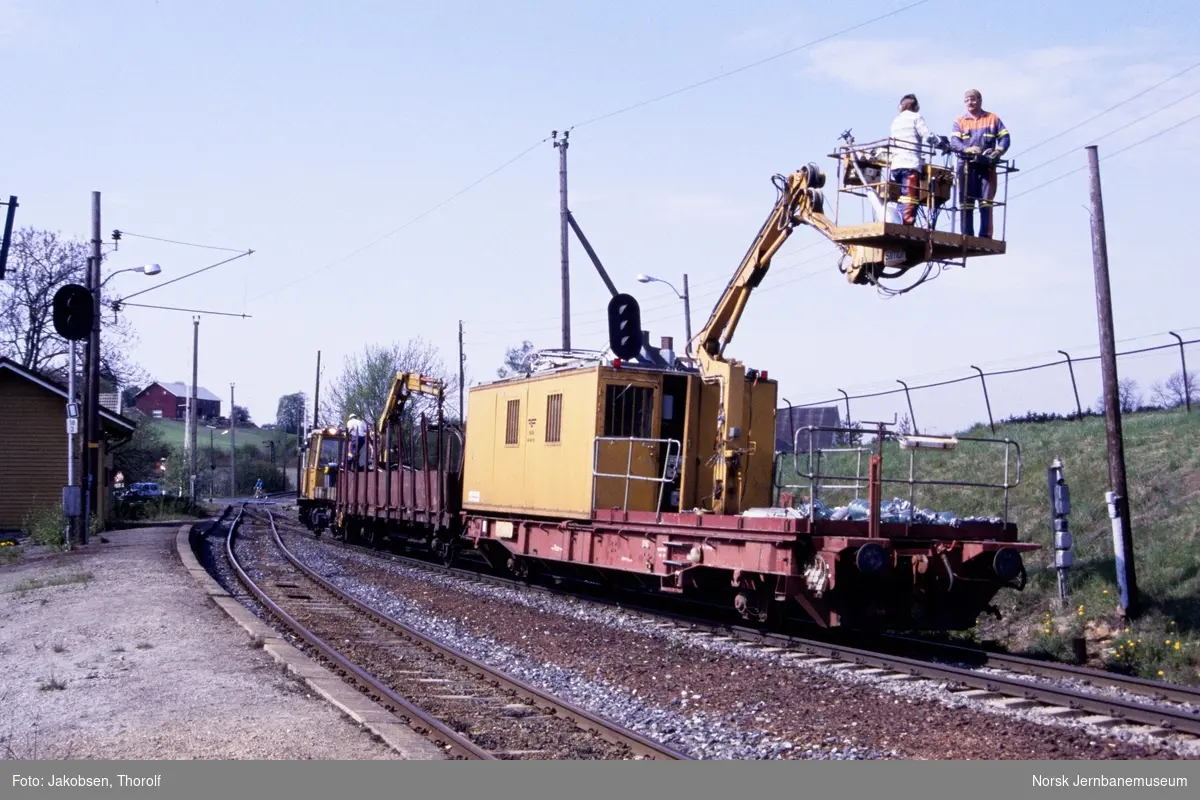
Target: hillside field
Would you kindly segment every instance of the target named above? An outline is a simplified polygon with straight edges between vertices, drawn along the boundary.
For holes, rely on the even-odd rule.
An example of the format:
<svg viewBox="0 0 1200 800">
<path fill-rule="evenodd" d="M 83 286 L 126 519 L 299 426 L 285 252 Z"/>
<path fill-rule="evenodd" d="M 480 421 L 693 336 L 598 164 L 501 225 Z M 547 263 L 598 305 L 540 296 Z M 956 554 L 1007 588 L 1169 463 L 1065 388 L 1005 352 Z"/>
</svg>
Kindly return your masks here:
<svg viewBox="0 0 1200 800">
<path fill-rule="evenodd" d="M 1118 597 L 1111 525 L 1104 496 L 1109 487 L 1104 418 L 997 425 L 995 434 L 984 424 L 959 435 L 1012 440 L 1020 446 L 1023 471 L 1019 485 L 1010 492 L 1009 519 L 1018 525 L 1021 540 L 1041 544 L 1043 549 L 1025 556 L 1030 582 L 1023 592 L 1003 590 L 995 601 L 1004 618 L 981 617 L 970 638 L 995 641 L 1013 651 L 1067 658 L 1073 635 L 1087 638 L 1089 663 L 1157 679 L 1200 685 L 1200 408 L 1188 414 L 1182 408 L 1122 415 L 1137 582 L 1144 610 L 1140 618 L 1125 626 L 1116 610 Z M 1004 448 L 976 442 L 962 442 L 952 451 L 920 450 L 916 457 L 916 479 L 969 480 L 981 483 L 1003 482 Z M 1073 535 L 1075 564 L 1069 573 L 1068 607 L 1058 608 L 1057 577 L 1046 565 L 1053 563 L 1053 538 L 1046 469 L 1060 456 L 1071 495 L 1070 529 Z M 1000 516 L 1003 512 L 1003 491 L 988 489 L 918 485 L 914 506 L 966 516 Z M 884 451 L 884 478 L 908 480 L 909 455 L 890 442 Z M 855 475 L 856 459 L 846 454 L 832 454 L 822 463 L 821 474 Z M 793 471 L 792 455 L 780 455 L 780 483 L 805 483 Z M 843 505 L 854 497 L 849 491 L 821 492 L 825 505 Z M 909 497 L 906 483 L 885 484 L 884 498 Z M 808 496 L 807 487 L 795 491 L 797 498 Z M 1009 461 L 1015 478 L 1016 454 Z M 865 455 L 860 474 L 867 474 Z"/>
<path fill-rule="evenodd" d="M 235 433 L 237 447 L 253 445 L 259 448 L 264 457 L 269 455 L 267 441 L 276 441 L 277 453 L 281 456 L 285 450 L 285 445 L 291 445 L 293 454 L 296 436 L 280 430 L 264 430 L 256 428 L 238 428 Z M 143 417 L 138 420 L 139 425 L 145 425 L 159 432 L 170 446 L 182 448 L 185 440 L 185 423 L 181 420 L 171 420 Z M 212 443 L 218 454 L 229 451 L 229 435 L 222 433 L 225 427 L 212 431 Z M 210 441 L 210 430 L 201 424 L 198 428 L 198 442 L 201 453 L 207 453 Z"/>
</svg>

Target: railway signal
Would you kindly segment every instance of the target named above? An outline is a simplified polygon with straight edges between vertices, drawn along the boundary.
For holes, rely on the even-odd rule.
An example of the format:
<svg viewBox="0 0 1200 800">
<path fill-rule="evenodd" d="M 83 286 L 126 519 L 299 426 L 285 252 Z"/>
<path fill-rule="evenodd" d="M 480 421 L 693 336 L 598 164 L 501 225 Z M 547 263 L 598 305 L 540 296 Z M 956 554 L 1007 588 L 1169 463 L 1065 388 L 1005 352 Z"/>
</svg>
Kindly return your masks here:
<svg viewBox="0 0 1200 800">
<path fill-rule="evenodd" d="M 70 341 L 79 341 L 89 337 L 95 318 L 95 313 L 92 294 L 87 287 L 76 284 L 66 284 L 57 291 L 52 301 L 53 325 L 59 335 Z"/>
<path fill-rule="evenodd" d="M 634 358 L 642 351 L 642 340 L 640 310 L 636 299 L 627 294 L 622 293 L 614 296 L 610 301 L 608 306 L 609 340 L 610 346 L 616 358 L 626 360 Z"/>
</svg>

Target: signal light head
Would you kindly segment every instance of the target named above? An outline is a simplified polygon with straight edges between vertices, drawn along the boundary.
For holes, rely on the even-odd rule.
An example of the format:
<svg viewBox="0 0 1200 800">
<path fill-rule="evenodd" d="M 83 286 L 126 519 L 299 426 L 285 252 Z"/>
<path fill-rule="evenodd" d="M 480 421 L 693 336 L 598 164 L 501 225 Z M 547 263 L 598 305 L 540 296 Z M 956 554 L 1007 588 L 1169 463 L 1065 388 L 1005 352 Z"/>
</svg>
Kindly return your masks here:
<svg viewBox="0 0 1200 800">
<path fill-rule="evenodd" d="M 620 369 L 623 361 L 619 358 L 614 358 L 612 362 L 612 366 L 617 369 Z"/>
</svg>

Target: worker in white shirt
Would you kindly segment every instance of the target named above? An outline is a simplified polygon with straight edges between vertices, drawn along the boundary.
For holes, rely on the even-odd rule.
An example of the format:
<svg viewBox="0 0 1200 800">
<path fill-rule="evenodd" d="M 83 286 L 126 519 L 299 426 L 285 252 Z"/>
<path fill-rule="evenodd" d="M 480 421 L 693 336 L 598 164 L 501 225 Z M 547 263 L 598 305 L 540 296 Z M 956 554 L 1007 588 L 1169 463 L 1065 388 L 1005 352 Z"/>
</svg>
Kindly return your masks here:
<svg viewBox="0 0 1200 800">
<path fill-rule="evenodd" d="M 903 209 L 902 218 L 896 211 L 895 205 L 889 203 L 891 222 L 915 225 L 917 208 L 920 202 L 919 195 L 920 177 L 925 165 L 924 150 L 927 143 L 944 149 L 948 146 L 945 139 L 932 133 L 921 116 L 919 102 L 914 94 L 906 94 L 900 101 L 898 114 L 891 123 L 889 148 L 890 158 L 889 168 L 891 182 L 900 186 L 900 204 Z"/>
<path fill-rule="evenodd" d="M 354 413 L 351 413 L 347 422 L 346 427 L 349 440 L 352 445 L 351 458 L 351 462 L 358 466 L 359 454 L 362 450 L 367 434 L 367 424 Z"/>
</svg>

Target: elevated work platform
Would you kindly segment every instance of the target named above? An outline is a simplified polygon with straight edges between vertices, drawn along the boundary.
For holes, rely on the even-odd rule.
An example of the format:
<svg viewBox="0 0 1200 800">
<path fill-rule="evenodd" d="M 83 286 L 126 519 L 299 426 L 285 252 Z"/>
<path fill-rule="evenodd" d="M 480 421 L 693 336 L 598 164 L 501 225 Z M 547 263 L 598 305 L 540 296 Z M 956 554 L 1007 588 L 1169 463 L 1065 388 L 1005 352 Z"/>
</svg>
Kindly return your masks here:
<svg viewBox="0 0 1200 800">
<path fill-rule="evenodd" d="M 947 231 L 931 230 L 926 227 L 884 222 L 874 222 L 834 228 L 829 232 L 829 238 L 840 244 L 890 251 L 901 250 L 908 252 L 922 250 L 922 260 L 949 261 L 968 257 L 1005 254 L 1007 244 L 1002 240 L 967 235 Z M 932 254 L 926 259 L 923 252 L 931 239 L 933 249 Z"/>
</svg>

